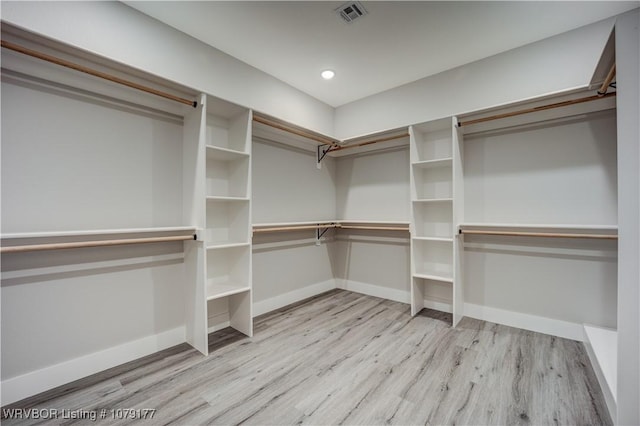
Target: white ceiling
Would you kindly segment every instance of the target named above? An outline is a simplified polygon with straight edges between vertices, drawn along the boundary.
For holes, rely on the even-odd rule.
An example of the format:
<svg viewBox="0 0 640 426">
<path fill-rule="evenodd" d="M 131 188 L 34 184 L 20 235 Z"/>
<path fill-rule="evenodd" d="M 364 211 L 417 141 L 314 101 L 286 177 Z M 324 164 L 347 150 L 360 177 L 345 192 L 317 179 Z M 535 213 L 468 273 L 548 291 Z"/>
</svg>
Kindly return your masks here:
<svg viewBox="0 0 640 426">
<path fill-rule="evenodd" d="M 640 2 L 588 1 L 551 2 L 529 1 L 486 2 L 372 1 L 362 2 L 369 14 L 348 25 L 333 10 L 345 2 L 323 1 L 124 1 L 130 6 L 249 64 L 334 107 L 431 75 L 619 14 L 639 6 Z M 322 80 L 320 71 L 327 68 L 335 70 L 337 76 L 331 81 Z"/>
</svg>

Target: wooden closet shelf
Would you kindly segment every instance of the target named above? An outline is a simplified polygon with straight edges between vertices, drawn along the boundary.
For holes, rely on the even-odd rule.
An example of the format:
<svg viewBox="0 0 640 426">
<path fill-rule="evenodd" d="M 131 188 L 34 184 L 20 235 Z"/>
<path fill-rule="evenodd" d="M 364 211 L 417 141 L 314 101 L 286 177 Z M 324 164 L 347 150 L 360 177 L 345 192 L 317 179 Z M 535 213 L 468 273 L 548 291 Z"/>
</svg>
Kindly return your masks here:
<svg viewBox="0 0 640 426">
<path fill-rule="evenodd" d="M 458 127 L 462 127 L 485 122 L 522 115 L 552 109 L 559 108 L 582 103 L 589 102 L 611 97 L 616 96 L 616 92 L 610 92 L 586 97 L 559 102 L 516 111 L 506 112 L 508 113 L 497 114 L 486 117 L 479 118 L 466 121 L 462 121 L 458 122 Z"/>
<path fill-rule="evenodd" d="M 617 240 L 619 236 L 610 234 L 582 233 L 565 233 L 543 232 L 504 231 L 486 230 L 476 230 L 460 229 L 459 234 L 482 235 L 507 236 L 538 237 L 551 238 L 570 238 L 593 239 L 604 239 Z"/>
<path fill-rule="evenodd" d="M 176 232 L 191 233 L 196 233 L 196 227 L 190 226 L 178 226 L 174 227 L 133 228 L 111 229 L 78 230 L 62 231 L 31 232 L 23 233 L 9 233 L 0 235 L 1 240 L 16 239 L 47 238 L 81 237 L 121 234 L 135 234 L 158 233 L 172 233 Z"/>
<path fill-rule="evenodd" d="M 335 221 L 333 222 L 310 224 L 294 224 L 290 225 L 284 224 L 280 224 L 276 226 L 254 226 L 253 231 L 255 233 L 280 232 L 293 231 L 297 230 L 326 229 L 330 228 L 341 229 L 366 230 L 393 231 L 409 231 L 409 228 L 406 223 L 403 223 L 398 226 L 389 226 L 395 222 L 366 222 L 362 221 L 346 222 Z M 385 226 L 375 226 L 368 223 L 378 223 L 385 224 Z"/>
<path fill-rule="evenodd" d="M 304 230 L 319 229 L 330 228 L 334 228 L 337 226 L 333 223 L 326 223 L 328 224 L 308 225 L 281 226 L 268 227 L 260 228 L 253 228 L 253 232 L 256 233 L 279 232 L 285 231 Z"/>
<path fill-rule="evenodd" d="M 52 63 L 100 78 L 141 91 L 190 106 L 197 107 L 198 103 L 195 101 L 177 96 L 151 87 L 146 86 L 100 71 L 50 55 L 40 52 L 9 42 L 5 40 L 1 40 L 1 47 L 8 49 L 42 60 Z"/>
<path fill-rule="evenodd" d="M 0 247 L 0 253 L 18 253 L 34 251 L 69 249 L 123 245 L 156 243 L 178 241 L 196 240 L 196 234 L 191 235 L 172 236 L 156 237 L 120 239 L 89 241 L 66 242 L 60 243 L 35 244 L 12 246 Z"/>
<path fill-rule="evenodd" d="M 368 230 L 391 231 L 401 231 L 408 232 L 410 227 L 402 226 L 404 227 L 384 226 L 376 226 L 354 225 L 347 225 L 337 224 L 336 228 L 346 229 L 361 230 Z"/>
<path fill-rule="evenodd" d="M 253 114 L 253 121 L 257 122 L 270 127 L 312 140 L 322 145 L 329 145 L 337 147 L 339 146 L 339 141 L 323 135 L 317 134 L 294 125 L 277 121 L 258 114 Z"/>
</svg>

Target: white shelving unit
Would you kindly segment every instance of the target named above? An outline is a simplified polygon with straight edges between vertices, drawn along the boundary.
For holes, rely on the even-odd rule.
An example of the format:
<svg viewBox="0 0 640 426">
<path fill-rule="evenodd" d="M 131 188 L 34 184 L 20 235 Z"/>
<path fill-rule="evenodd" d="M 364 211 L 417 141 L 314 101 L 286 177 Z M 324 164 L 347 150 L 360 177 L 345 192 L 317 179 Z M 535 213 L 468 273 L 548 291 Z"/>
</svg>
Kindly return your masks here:
<svg viewBox="0 0 640 426">
<path fill-rule="evenodd" d="M 462 273 L 455 255 L 458 246 L 455 230 L 457 212 L 461 211 L 457 204 L 461 199 L 461 173 L 458 169 L 462 167 L 458 130 L 455 127 L 456 119 L 447 118 L 410 127 L 410 135 L 411 237 L 411 311 L 414 316 L 426 307 L 448 311 L 454 314 L 453 323 L 454 327 L 462 316 L 462 294 L 458 277 Z M 448 290 L 442 286 L 449 286 Z"/>
<path fill-rule="evenodd" d="M 185 260 L 190 290 L 187 299 L 187 341 L 204 354 L 208 354 L 207 336 L 209 332 L 228 325 L 249 336 L 252 331 L 251 216 L 251 111 L 203 94 L 198 110 L 185 119 L 185 145 L 183 153 L 185 168 L 185 216 L 201 230 L 199 241 L 185 254 Z"/>
<path fill-rule="evenodd" d="M 227 308 L 229 325 L 248 336 L 252 336 L 251 285 L 251 169 L 251 111 L 232 112 L 221 115 L 212 109 L 206 115 L 206 173 L 205 234 L 206 256 L 206 301 L 224 299 Z M 212 317 L 220 318 L 219 305 L 207 304 L 208 331 L 219 327 L 219 324 L 210 324 Z"/>
</svg>

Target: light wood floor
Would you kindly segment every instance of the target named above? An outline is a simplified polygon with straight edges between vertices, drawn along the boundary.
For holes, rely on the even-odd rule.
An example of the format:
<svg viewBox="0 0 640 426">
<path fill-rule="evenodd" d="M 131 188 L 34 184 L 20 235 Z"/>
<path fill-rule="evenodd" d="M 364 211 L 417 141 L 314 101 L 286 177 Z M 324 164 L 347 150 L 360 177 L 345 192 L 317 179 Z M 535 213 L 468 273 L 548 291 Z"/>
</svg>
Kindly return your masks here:
<svg viewBox="0 0 640 426">
<path fill-rule="evenodd" d="M 140 424 L 351 424 L 372 425 L 385 424 L 564 425 L 611 424 L 602 395 L 581 343 L 466 318 L 455 329 L 449 328 L 450 315 L 424 310 L 415 318 L 410 318 L 408 305 L 340 290 L 335 290 L 255 319 L 255 337 L 247 338 L 230 329 L 210 335 L 210 356 L 206 359 L 186 345 L 181 345 L 23 401 L 11 407 L 34 407 L 63 410 L 95 410 L 123 408 L 157 409 L 153 419 L 136 422 Z M 6 420 L 2 424 L 33 424 L 38 422 Z M 129 423 L 108 418 L 98 424 Z M 53 423 L 73 424 L 72 420 L 59 420 Z M 83 419 L 82 424 L 96 424 Z"/>
</svg>

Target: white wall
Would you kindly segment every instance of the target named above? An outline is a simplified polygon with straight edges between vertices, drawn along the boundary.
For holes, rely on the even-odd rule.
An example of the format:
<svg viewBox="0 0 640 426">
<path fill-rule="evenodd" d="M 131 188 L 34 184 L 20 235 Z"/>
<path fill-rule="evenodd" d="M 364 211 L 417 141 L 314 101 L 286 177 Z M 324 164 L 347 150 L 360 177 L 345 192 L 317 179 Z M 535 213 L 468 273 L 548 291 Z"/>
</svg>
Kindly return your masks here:
<svg viewBox="0 0 640 426">
<path fill-rule="evenodd" d="M 465 222 L 550 224 L 617 225 L 616 122 L 615 109 L 564 120 L 555 123 L 538 123 L 527 126 L 475 135 L 464 135 L 464 153 Z"/>
<path fill-rule="evenodd" d="M 2 93 L 2 234 L 12 233 L 182 226 L 182 122 L 178 119 L 69 94 L 52 87 L 39 87 L 23 82 L 17 83 L 3 74 Z M 185 341 L 183 244 L 175 243 L 8 254 L 2 255 L 2 370 L 3 404 Z M 144 235 L 132 234 L 121 237 L 134 238 Z"/>
<path fill-rule="evenodd" d="M 368 153 L 337 158 L 337 218 L 341 220 L 364 220 L 409 221 L 409 152 L 408 145 L 388 151 Z"/>
<path fill-rule="evenodd" d="M 329 135 L 333 130 L 333 108 L 242 62 L 147 16 L 119 2 L 75 2 L 45 1 L 23 2 L 3 1 L 0 6 L 3 21 L 32 32 L 133 67 L 180 84 L 277 117 Z"/>
<path fill-rule="evenodd" d="M 640 90 L 639 86 L 640 40 L 639 28 L 640 22 L 640 14 L 637 9 L 618 18 L 616 25 L 616 52 L 618 97 L 618 179 L 619 201 L 618 217 L 620 238 L 619 237 L 618 292 L 618 332 L 617 419 L 619 424 L 626 425 L 640 424 L 640 344 L 640 178 L 639 119 Z"/>
<path fill-rule="evenodd" d="M 548 94 L 588 86 L 613 26 L 613 19 L 609 19 L 447 71 L 338 107 L 335 112 L 334 134 L 341 139 L 404 126 L 523 100 Z"/>
<path fill-rule="evenodd" d="M 316 167 L 315 153 L 268 141 L 254 139 L 252 151 L 252 184 L 253 188 L 252 213 L 254 223 L 272 223 L 318 221 L 330 221 L 336 219 L 336 161 L 331 158 L 324 158 L 321 170 Z M 314 230 L 268 234 L 253 234 L 253 298 L 256 314 L 269 310 L 334 287 L 331 259 L 331 243 L 324 242 L 316 247 Z M 332 236 L 333 231 L 329 231 L 325 240 Z"/>
<path fill-rule="evenodd" d="M 364 153 L 337 158 L 337 218 L 341 220 L 392 221 L 409 222 L 409 146 L 390 149 L 392 150 Z M 340 287 L 407 303 L 409 302 L 410 252 L 408 232 L 340 230 L 333 249 L 335 253 L 333 271 Z"/>
<path fill-rule="evenodd" d="M 335 283 L 332 265 L 333 243 L 325 240 L 321 245 L 316 245 L 314 236 L 315 230 L 254 235 L 253 244 L 253 291 L 254 315 L 258 315 L 328 290 L 335 288 Z"/>
<path fill-rule="evenodd" d="M 615 109 L 551 123 L 543 123 L 477 135 L 465 135 L 464 147 L 465 223 L 617 225 L 616 122 Z M 587 323 L 607 327 L 616 327 L 617 279 L 617 252 L 615 242 L 518 238 L 465 236 L 464 268 L 465 284 L 465 303 L 473 304 L 579 324 Z"/>
<path fill-rule="evenodd" d="M 52 89 L 48 91 L 36 89 L 32 86 L 2 83 L 2 233 L 178 226 L 182 224 L 182 121 L 126 110 L 96 102 L 81 100 Z"/>
<path fill-rule="evenodd" d="M 374 231 L 340 230 L 332 248 L 334 252 L 332 268 L 339 288 L 350 290 L 405 303 L 410 303 L 410 251 L 409 236 L 407 232 L 397 231 Z"/>
<path fill-rule="evenodd" d="M 315 152 L 302 150 L 276 143 L 254 139 L 252 157 L 253 188 L 252 209 L 253 223 L 298 222 L 302 221 L 331 220 L 336 219 L 336 161 L 331 158 L 324 158 L 321 170 L 317 169 Z"/>
<path fill-rule="evenodd" d="M 149 336 L 156 336 L 180 328 L 181 340 L 168 342 L 172 345 L 184 342 L 184 291 L 182 287 L 184 268 L 182 261 L 182 243 L 139 246 L 67 250 L 54 252 L 37 252 L 2 256 L 2 381 L 6 380 L 128 343 Z M 15 389 L 3 389 L 5 398 L 14 394 Z M 106 369 L 116 364 L 101 367 Z"/>
</svg>

